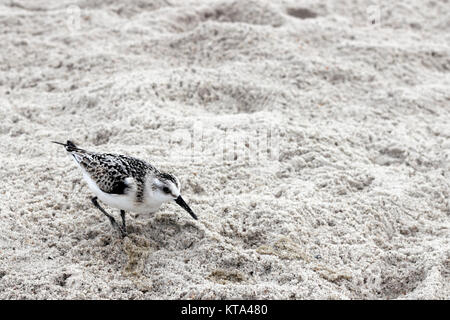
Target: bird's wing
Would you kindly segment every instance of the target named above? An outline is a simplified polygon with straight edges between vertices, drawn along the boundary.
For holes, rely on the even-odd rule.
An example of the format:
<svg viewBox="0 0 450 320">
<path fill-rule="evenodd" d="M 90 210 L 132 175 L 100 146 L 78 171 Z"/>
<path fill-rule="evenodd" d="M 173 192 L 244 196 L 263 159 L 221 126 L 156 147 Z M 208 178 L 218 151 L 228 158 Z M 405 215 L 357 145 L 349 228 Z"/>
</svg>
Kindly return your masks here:
<svg viewBox="0 0 450 320">
<path fill-rule="evenodd" d="M 136 172 L 136 168 L 133 168 L 132 164 L 127 161 L 127 157 L 117 155 L 93 153 L 82 150 L 83 151 L 73 151 L 72 154 L 74 158 L 103 192 L 113 194 L 125 194 L 132 183 L 139 174 L 142 174 L 142 179 L 145 174 L 144 172 Z"/>
</svg>

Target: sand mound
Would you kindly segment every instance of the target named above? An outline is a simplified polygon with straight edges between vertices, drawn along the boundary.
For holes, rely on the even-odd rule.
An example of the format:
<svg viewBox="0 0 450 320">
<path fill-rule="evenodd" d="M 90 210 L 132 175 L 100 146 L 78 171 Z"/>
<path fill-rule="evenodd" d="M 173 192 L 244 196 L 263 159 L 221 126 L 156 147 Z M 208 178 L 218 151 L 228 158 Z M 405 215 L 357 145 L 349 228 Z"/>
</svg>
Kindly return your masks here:
<svg viewBox="0 0 450 320">
<path fill-rule="evenodd" d="M 401 2 L 369 1 L 210 1 L 61 1 L 17 1 L 0 4 L 0 158 L 0 298 L 53 298 L 190 299 L 245 298 L 308 299 L 448 299 L 450 295 L 450 89 L 450 15 L 444 1 Z M 154 162 L 161 169 L 171 171 L 181 179 L 184 197 L 200 218 L 196 222 L 174 204 L 168 204 L 152 216 L 131 214 L 128 223 L 130 236 L 122 241 L 88 199 L 91 195 L 77 168 L 61 148 L 49 141 L 70 139 L 87 149 L 128 154 Z"/>
</svg>

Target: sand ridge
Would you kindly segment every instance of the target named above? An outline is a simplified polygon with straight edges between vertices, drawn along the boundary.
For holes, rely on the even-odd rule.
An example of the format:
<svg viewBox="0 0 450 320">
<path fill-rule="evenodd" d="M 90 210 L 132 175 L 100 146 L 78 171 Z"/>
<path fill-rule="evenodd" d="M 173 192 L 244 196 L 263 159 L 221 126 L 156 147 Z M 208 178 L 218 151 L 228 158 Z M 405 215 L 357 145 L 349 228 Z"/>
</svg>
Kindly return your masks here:
<svg viewBox="0 0 450 320">
<path fill-rule="evenodd" d="M 230 1 L 0 1 L 0 178 L 0 299 L 225 299 L 448 299 L 450 295 L 450 94 L 450 16 L 446 1 Z M 168 204 L 152 216 L 132 214 L 128 221 L 130 237 L 122 241 L 88 199 L 91 195 L 78 170 L 63 150 L 49 141 L 68 139 L 90 150 L 129 154 L 152 162 L 160 168 L 174 173 L 181 179 L 184 197 L 200 218 L 196 222 L 174 204 Z"/>
</svg>

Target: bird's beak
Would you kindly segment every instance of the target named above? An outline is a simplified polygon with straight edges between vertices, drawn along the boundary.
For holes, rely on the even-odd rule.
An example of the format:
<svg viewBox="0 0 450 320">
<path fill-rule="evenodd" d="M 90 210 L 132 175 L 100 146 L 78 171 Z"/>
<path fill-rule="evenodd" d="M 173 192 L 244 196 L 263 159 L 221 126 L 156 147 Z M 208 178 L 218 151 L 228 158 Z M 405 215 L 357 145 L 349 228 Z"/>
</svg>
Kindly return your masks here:
<svg viewBox="0 0 450 320">
<path fill-rule="evenodd" d="M 197 217 L 191 209 L 185 202 L 181 196 L 181 194 L 179 197 L 175 199 L 175 202 L 188 212 L 196 221 L 197 219 Z"/>
</svg>

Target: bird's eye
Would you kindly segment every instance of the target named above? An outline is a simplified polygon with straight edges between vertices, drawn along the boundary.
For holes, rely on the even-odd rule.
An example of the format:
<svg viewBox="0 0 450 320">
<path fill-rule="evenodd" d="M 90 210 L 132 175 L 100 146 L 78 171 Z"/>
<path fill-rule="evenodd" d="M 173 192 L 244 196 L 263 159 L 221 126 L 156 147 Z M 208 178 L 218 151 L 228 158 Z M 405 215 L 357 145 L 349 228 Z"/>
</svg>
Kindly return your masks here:
<svg viewBox="0 0 450 320">
<path fill-rule="evenodd" d="M 164 187 L 163 190 L 163 192 L 168 193 L 170 193 L 170 191 L 168 187 Z"/>
</svg>

